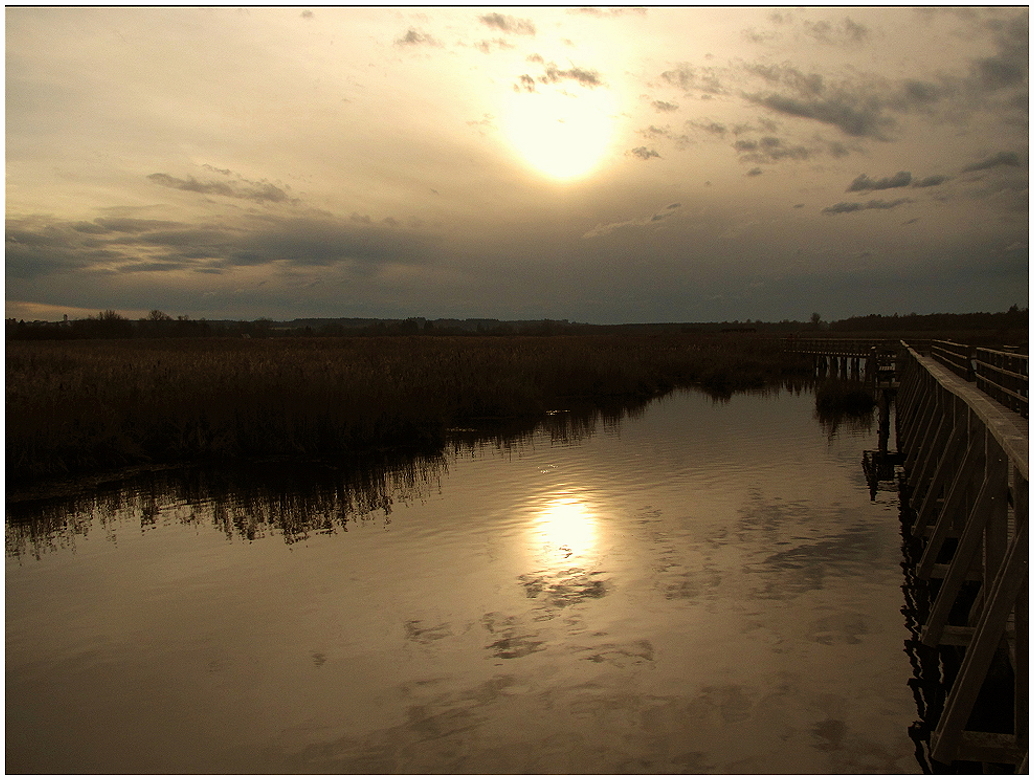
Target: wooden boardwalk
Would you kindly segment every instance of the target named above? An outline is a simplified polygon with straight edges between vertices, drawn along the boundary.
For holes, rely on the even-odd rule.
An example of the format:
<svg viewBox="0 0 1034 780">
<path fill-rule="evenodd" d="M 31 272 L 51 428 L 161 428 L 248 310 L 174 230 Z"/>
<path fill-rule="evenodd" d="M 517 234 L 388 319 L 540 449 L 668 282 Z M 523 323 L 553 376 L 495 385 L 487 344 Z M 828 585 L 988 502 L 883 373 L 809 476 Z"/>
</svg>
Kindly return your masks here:
<svg viewBox="0 0 1034 780">
<path fill-rule="evenodd" d="M 983 763 L 985 771 L 1028 773 L 1029 639 L 1028 604 L 1028 456 L 1027 357 L 1007 349 L 991 350 L 936 340 L 917 345 L 830 339 L 800 339 L 787 344 L 786 349 L 816 355 L 816 367 L 835 366 L 833 376 L 848 376 L 835 370 L 849 364 L 824 362 L 869 359 L 865 376 L 881 391 L 881 401 L 895 395 L 898 452 L 891 454 L 901 470 L 902 515 L 906 530 L 922 549 L 911 578 L 927 585 L 930 606 L 921 617 L 920 642 L 936 650 L 944 698 L 929 738 L 930 757 L 946 765 L 958 761 Z M 894 374 L 890 382 L 885 377 L 888 364 Z"/>
<path fill-rule="evenodd" d="M 930 741 L 931 756 L 939 762 L 973 761 L 1026 769 L 1028 746 L 1028 419 L 998 402 L 939 361 L 904 345 L 897 402 L 898 446 L 904 457 L 904 476 L 914 517 L 911 534 L 925 541 L 915 577 L 930 583 L 931 607 L 922 627 L 920 641 L 940 651 L 947 696 Z"/>
</svg>

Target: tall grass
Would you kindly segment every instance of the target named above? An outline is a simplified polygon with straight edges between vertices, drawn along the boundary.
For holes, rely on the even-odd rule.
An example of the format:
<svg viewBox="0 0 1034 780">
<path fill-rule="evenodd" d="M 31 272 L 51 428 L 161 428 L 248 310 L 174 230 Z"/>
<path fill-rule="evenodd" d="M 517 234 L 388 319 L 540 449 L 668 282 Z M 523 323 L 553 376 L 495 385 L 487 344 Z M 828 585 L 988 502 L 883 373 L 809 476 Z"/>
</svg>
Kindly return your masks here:
<svg viewBox="0 0 1034 780">
<path fill-rule="evenodd" d="M 535 419 L 573 399 L 651 398 L 675 387 L 700 384 L 718 393 L 761 385 L 803 369 L 782 352 L 778 341 L 755 337 L 655 336 L 449 337 L 339 338 L 266 340 L 222 339 L 59 342 L 7 342 L 7 477 L 13 481 L 138 464 L 238 458 L 300 458 L 398 446 L 441 448 L 451 427 L 489 427 L 498 420 Z"/>
</svg>

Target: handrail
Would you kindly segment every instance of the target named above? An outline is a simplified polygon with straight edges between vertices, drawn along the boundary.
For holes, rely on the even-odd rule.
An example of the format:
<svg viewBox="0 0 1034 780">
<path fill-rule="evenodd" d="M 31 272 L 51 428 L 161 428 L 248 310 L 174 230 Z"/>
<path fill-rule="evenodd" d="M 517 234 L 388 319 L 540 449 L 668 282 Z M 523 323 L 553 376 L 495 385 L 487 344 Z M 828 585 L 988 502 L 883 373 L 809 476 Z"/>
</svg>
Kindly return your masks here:
<svg viewBox="0 0 1034 780">
<path fill-rule="evenodd" d="M 1028 356 L 982 348 L 977 348 L 974 362 L 977 387 L 1003 405 L 1025 416 L 1028 416 L 1028 395 L 1029 387 Z"/>
<path fill-rule="evenodd" d="M 973 363 L 975 356 L 974 347 L 945 340 L 931 340 L 929 354 L 957 375 L 968 381 L 973 381 L 975 377 L 975 367 Z"/>
<path fill-rule="evenodd" d="M 911 513 L 910 536 L 922 545 L 922 554 L 913 572 L 916 579 L 941 581 L 919 619 L 918 641 L 932 647 L 950 645 L 966 648 L 960 655 L 943 656 L 945 694 L 943 704 L 935 709 L 929 743 L 931 757 L 941 762 L 968 761 L 1026 766 L 1028 735 L 1027 691 L 1028 551 L 1029 438 L 1026 423 L 982 386 L 995 368 L 998 383 L 1013 382 L 1025 388 L 1027 376 L 1026 356 L 973 348 L 976 385 L 956 375 L 943 358 L 969 353 L 965 346 L 940 341 L 926 358 L 903 342 L 898 408 L 899 444 L 904 454 L 906 505 Z M 991 674 L 1011 681 L 1013 698 L 1010 714 L 1000 699 L 983 691 Z M 1011 728 L 1003 732 L 975 730 L 988 721 L 974 720 L 978 703 L 998 717 L 1011 719 Z M 980 582 L 979 591 L 967 590 L 967 582 Z M 1024 393 L 1004 387 L 1018 397 Z M 997 661 L 998 650 L 1007 649 Z"/>
</svg>

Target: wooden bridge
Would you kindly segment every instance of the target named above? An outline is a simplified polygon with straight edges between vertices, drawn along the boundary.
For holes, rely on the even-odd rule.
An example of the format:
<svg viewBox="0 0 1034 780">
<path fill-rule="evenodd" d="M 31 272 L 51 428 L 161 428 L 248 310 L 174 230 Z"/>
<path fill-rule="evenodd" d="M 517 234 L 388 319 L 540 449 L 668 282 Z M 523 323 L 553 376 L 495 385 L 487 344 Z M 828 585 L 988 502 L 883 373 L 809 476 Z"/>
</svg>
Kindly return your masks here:
<svg viewBox="0 0 1034 780">
<path fill-rule="evenodd" d="M 800 339 L 787 344 L 786 349 L 816 355 L 816 370 L 832 366 L 832 376 L 848 376 L 852 361 L 857 372 L 866 360 L 865 378 L 886 397 L 896 395 L 897 451 L 886 456 L 900 468 L 903 530 L 921 549 L 909 578 L 924 584 L 926 595 L 918 641 L 936 651 L 943 698 L 930 710 L 929 754 L 937 763 L 980 762 L 986 771 L 1028 773 L 1028 545 L 1028 358 L 1008 348 L 995 350 L 935 340 L 910 344 L 829 339 Z"/>
</svg>

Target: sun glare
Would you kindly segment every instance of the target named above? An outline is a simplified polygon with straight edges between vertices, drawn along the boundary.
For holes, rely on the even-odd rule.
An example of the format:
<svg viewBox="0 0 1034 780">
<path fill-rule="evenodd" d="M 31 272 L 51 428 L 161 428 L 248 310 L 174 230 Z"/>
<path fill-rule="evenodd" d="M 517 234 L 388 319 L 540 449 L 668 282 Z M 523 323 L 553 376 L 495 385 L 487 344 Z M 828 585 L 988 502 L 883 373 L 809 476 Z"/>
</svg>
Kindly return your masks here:
<svg viewBox="0 0 1034 780">
<path fill-rule="evenodd" d="M 536 531 L 544 547 L 563 558 L 585 554 L 595 546 L 596 528 L 596 519 L 590 508 L 586 504 L 575 497 L 565 496 L 550 501 L 542 510 L 537 520 Z"/>
<path fill-rule="evenodd" d="M 509 142 L 531 166 L 548 177 L 561 181 L 577 179 L 591 173 L 598 165 L 609 145 L 613 134 L 613 100 L 608 90 L 599 88 L 591 90 L 576 88 L 576 93 L 558 89 L 528 93 L 514 93 L 507 108 L 504 126 Z"/>
</svg>

